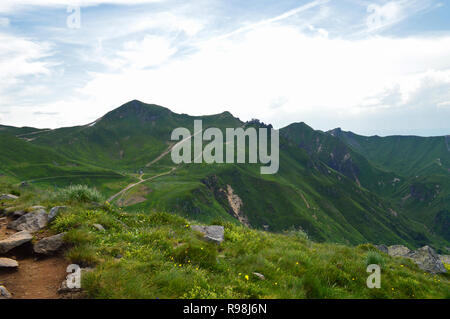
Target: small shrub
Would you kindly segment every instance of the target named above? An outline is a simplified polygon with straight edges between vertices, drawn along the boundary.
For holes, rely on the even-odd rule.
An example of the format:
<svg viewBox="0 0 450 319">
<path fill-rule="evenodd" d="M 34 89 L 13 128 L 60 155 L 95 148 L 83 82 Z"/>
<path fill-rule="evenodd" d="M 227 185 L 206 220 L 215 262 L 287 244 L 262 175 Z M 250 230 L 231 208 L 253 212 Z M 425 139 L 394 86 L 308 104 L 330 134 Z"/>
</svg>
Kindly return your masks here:
<svg viewBox="0 0 450 319">
<path fill-rule="evenodd" d="M 369 251 L 366 256 L 366 265 L 377 264 L 375 265 L 383 266 L 385 263 L 385 261 L 383 257 L 377 252 L 373 251 Z"/>
<path fill-rule="evenodd" d="M 95 189 L 89 187 L 85 185 L 72 185 L 60 190 L 56 192 L 56 199 L 65 202 L 75 202 L 82 203 L 99 202 L 103 202 L 103 196 Z"/>
</svg>

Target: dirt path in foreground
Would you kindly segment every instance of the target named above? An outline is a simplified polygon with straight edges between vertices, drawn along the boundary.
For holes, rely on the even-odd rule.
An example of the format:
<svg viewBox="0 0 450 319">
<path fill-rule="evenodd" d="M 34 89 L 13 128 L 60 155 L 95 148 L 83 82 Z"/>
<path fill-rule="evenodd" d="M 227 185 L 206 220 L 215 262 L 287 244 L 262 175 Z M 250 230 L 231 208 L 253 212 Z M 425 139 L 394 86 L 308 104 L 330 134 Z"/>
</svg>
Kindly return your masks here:
<svg viewBox="0 0 450 319">
<path fill-rule="evenodd" d="M 69 262 L 61 256 L 55 256 L 36 259 L 32 254 L 32 245 L 29 243 L 14 249 L 1 257 L 11 258 L 17 260 L 19 264 L 18 270 L 0 270 L 0 285 L 5 286 L 12 295 L 14 299 L 58 299 L 62 297 L 56 292 L 67 275 L 66 270 Z M 5 239 L 16 232 L 6 228 L 6 221 L 0 222 L 0 240 Z"/>
</svg>

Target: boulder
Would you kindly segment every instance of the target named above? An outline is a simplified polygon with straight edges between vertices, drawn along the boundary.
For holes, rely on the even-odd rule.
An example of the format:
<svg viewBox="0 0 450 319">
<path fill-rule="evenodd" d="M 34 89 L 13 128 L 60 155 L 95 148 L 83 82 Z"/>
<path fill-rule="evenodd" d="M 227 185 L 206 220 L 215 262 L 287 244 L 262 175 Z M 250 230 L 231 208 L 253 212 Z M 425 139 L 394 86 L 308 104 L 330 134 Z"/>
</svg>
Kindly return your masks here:
<svg viewBox="0 0 450 319">
<path fill-rule="evenodd" d="M 12 249 L 22 245 L 31 241 L 33 237 L 28 231 L 22 231 L 17 233 L 16 233 L 11 236 L 8 238 L 0 241 L 0 254 L 2 254 L 6 253 Z"/>
<path fill-rule="evenodd" d="M 437 254 L 434 249 L 428 246 L 425 246 L 421 248 L 414 251 L 409 254 L 409 257 L 418 265 L 420 269 L 434 274 L 439 273 L 446 273 L 447 271 L 442 262 Z"/>
<path fill-rule="evenodd" d="M 105 231 L 105 228 L 100 224 L 93 224 L 93 227 L 100 231 Z"/>
<path fill-rule="evenodd" d="M 0 285 L 0 299 L 11 299 L 12 297 L 11 293 L 7 290 L 5 286 Z"/>
<path fill-rule="evenodd" d="M 12 200 L 17 199 L 20 197 L 10 194 L 1 194 L 0 196 L 0 200 Z"/>
<path fill-rule="evenodd" d="M 45 210 L 39 209 L 32 212 L 26 214 L 22 216 L 16 220 L 9 223 L 7 227 L 16 230 L 21 231 L 25 230 L 29 232 L 35 232 L 40 230 L 47 226 L 48 222 L 48 215 Z"/>
<path fill-rule="evenodd" d="M 388 253 L 390 256 L 397 257 L 409 257 L 410 252 L 411 253 L 410 249 L 405 246 L 401 245 L 394 245 L 388 247 Z"/>
<path fill-rule="evenodd" d="M 38 254 L 49 255 L 53 254 L 57 252 L 63 247 L 64 243 L 64 237 L 65 233 L 60 233 L 60 234 L 45 238 L 41 239 L 41 240 L 34 244 L 33 248 L 34 252 Z"/>
<path fill-rule="evenodd" d="M 51 209 L 48 215 L 48 218 L 49 222 L 53 221 L 60 212 L 61 211 L 67 208 L 66 206 L 56 206 Z"/>
<path fill-rule="evenodd" d="M 14 211 L 11 215 L 11 216 L 13 219 L 17 219 L 21 217 L 26 214 L 28 213 L 24 210 L 16 210 L 18 211 Z"/>
<path fill-rule="evenodd" d="M 39 210 L 45 210 L 45 207 L 43 206 L 32 206 L 28 208 L 29 213 L 30 212 L 33 212 Z"/>
<path fill-rule="evenodd" d="M 204 226 L 194 225 L 190 227 L 195 231 L 197 231 L 204 234 L 204 239 L 215 243 L 218 244 L 222 243 L 224 239 L 224 227 L 222 226 L 215 226 L 217 225 L 209 226 Z"/>
<path fill-rule="evenodd" d="M 374 247 L 378 249 L 380 251 L 386 254 L 389 254 L 389 248 L 385 245 L 374 245 Z"/>
<path fill-rule="evenodd" d="M 13 259 L 7 258 L 0 258 L 0 269 L 10 268 L 18 268 L 19 265 L 17 261 Z"/>
</svg>

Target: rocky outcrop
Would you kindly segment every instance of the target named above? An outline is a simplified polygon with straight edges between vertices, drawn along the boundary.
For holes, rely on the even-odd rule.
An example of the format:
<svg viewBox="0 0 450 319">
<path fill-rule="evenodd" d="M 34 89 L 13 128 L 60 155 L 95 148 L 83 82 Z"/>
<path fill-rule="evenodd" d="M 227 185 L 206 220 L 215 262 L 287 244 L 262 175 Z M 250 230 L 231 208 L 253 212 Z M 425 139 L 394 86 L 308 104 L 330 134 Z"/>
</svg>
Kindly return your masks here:
<svg viewBox="0 0 450 319">
<path fill-rule="evenodd" d="M 377 249 L 386 254 L 389 254 L 389 248 L 385 245 L 374 245 Z"/>
<path fill-rule="evenodd" d="M 7 268 L 11 269 L 18 268 L 19 265 L 17 261 L 13 259 L 7 258 L 0 258 L 0 269 L 4 269 Z"/>
<path fill-rule="evenodd" d="M 65 233 L 61 233 L 61 234 L 56 235 L 42 239 L 35 244 L 34 243 L 33 249 L 35 253 L 40 254 L 47 255 L 51 255 L 56 253 L 61 250 L 61 249 L 64 245 L 64 239 Z"/>
<path fill-rule="evenodd" d="M 20 197 L 10 194 L 1 194 L 0 196 L 0 200 L 12 200 L 17 199 Z"/>
<path fill-rule="evenodd" d="M 229 185 L 227 185 L 227 190 L 226 190 L 228 202 L 232 210 L 234 217 L 238 219 L 241 223 L 247 226 L 249 226 L 248 218 L 245 216 L 241 209 L 243 202 L 240 197 L 236 194 L 234 192 L 233 188 Z"/>
<path fill-rule="evenodd" d="M 48 222 L 48 215 L 44 209 L 38 209 L 22 216 L 16 220 L 9 223 L 7 227 L 16 230 L 21 231 L 25 230 L 29 232 L 35 232 L 40 230 L 47 226 Z"/>
<path fill-rule="evenodd" d="M 447 271 L 443 263 L 442 258 L 434 250 L 434 249 L 428 246 L 425 246 L 414 251 L 412 251 L 406 247 L 402 245 L 394 245 L 388 247 L 388 254 L 393 257 L 399 257 L 408 258 L 412 260 L 417 264 L 419 268 L 430 273 L 436 274 L 437 273 L 446 273 Z M 374 246 L 381 251 L 385 252 L 385 245 Z"/>
<path fill-rule="evenodd" d="M 56 217 L 61 211 L 66 209 L 68 207 L 64 206 L 56 206 L 51 209 L 48 215 L 48 220 L 49 222 L 53 221 Z"/>
<path fill-rule="evenodd" d="M 0 254 L 2 254 L 6 253 L 14 248 L 15 248 L 31 241 L 33 237 L 28 231 L 23 231 L 16 233 L 11 236 L 8 238 L 1 241 L 0 242 Z"/>
<path fill-rule="evenodd" d="M 211 242 L 218 244 L 222 243 L 224 240 L 224 227 L 222 226 L 204 226 L 194 225 L 190 227 L 195 231 L 197 231 L 203 234 L 204 234 L 204 239 Z"/>
<path fill-rule="evenodd" d="M 439 257 L 436 253 L 430 246 L 425 246 L 421 248 L 414 251 L 410 253 L 409 258 L 413 259 L 416 264 L 423 270 L 434 274 L 439 273 L 446 273 L 447 271 Z"/>
<path fill-rule="evenodd" d="M 408 257 L 411 251 L 406 246 L 400 245 L 394 245 L 388 247 L 388 253 L 390 256 L 397 257 Z"/>
</svg>

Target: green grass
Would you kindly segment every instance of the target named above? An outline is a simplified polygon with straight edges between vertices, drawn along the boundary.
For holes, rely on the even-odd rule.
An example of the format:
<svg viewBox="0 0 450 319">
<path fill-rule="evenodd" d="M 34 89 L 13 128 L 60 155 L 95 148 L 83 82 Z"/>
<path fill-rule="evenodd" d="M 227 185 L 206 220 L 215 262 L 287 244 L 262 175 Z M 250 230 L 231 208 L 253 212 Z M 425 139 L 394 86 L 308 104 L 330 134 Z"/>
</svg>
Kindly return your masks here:
<svg viewBox="0 0 450 319">
<path fill-rule="evenodd" d="M 202 235 L 190 229 L 193 222 L 178 215 L 161 212 L 131 212 L 107 203 L 94 205 L 90 202 L 98 193 L 85 187 L 67 188 L 66 193 L 77 195 L 59 198 L 46 191 L 40 190 L 32 192 L 23 191 L 19 199 L 6 205 L 25 206 L 41 204 L 49 208 L 64 201 L 70 204 L 69 208 L 61 212 L 49 227 L 53 233 L 67 232 L 64 240 L 70 245 L 65 255 L 69 261 L 87 267 L 95 267 L 94 271 L 84 274 L 82 285 L 87 298 L 271 298 L 450 298 L 449 275 L 432 275 L 424 273 L 410 260 L 390 257 L 377 251 L 371 244 L 348 246 L 340 244 L 312 242 L 304 231 L 294 228 L 278 234 L 251 229 L 219 218 L 212 222 L 225 226 L 225 240 L 220 246 L 203 240 Z M 367 274 L 366 267 L 372 263 L 380 264 L 382 270 L 381 289 L 369 289 L 366 285 Z M 106 231 L 98 231 L 93 224 L 102 224 Z M 266 280 L 260 280 L 253 272 L 264 274 Z M 89 200 L 78 194 L 88 194 Z"/>
</svg>

